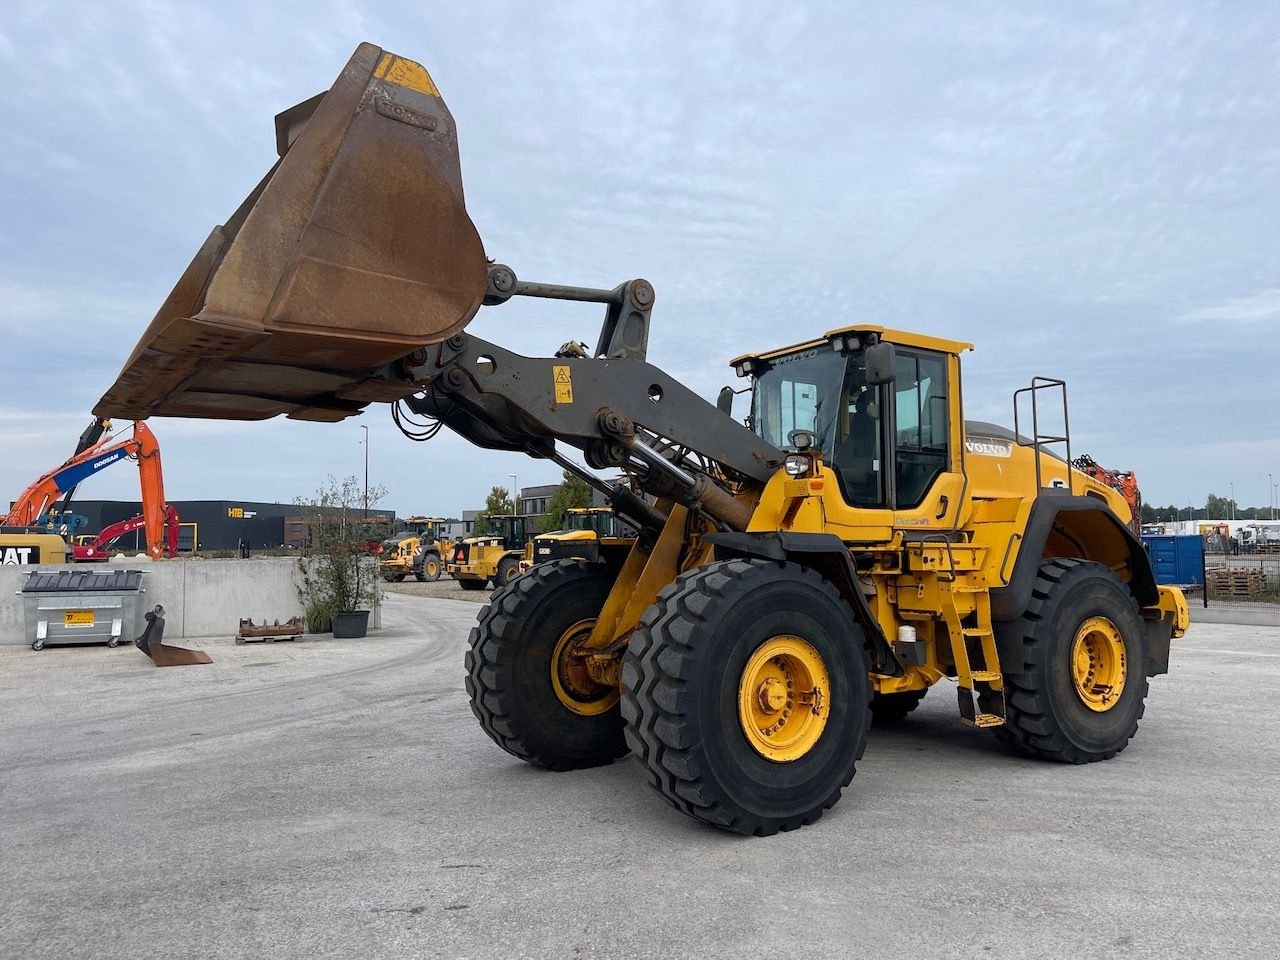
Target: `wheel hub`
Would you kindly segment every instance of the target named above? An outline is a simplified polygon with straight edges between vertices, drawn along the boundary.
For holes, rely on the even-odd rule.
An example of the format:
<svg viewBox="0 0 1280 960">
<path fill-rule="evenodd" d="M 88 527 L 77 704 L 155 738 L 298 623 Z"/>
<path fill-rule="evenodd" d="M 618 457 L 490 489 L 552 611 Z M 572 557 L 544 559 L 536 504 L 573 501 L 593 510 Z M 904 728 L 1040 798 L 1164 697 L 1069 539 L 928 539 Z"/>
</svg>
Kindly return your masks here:
<svg viewBox="0 0 1280 960">
<path fill-rule="evenodd" d="M 829 715 L 830 681 L 823 659 L 816 649 L 801 637 L 781 635 L 769 639 L 756 650 L 742 671 L 739 687 L 739 719 L 748 743 L 761 755 L 776 762 L 790 762 L 804 756 L 818 743 Z"/>
<path fill-rule="evenodd" d="M 768 714 L 775 714 L 781 712 L 787 703 L 787 692 L 785 684 L 777 678 L 772 676 L 766 678 L 759 686 L 757 692 L 757 702 L 761 711 Z"/>
<path fill-rule="evenodd" d="M 1123 636 L 1111 620 L 1101 615 L 1086 619 L 1077 631 L 1072 645 L 1071 662 L 1074 687 L 1084 705 L 1095 712 L 1104 712 L 1112 708 L 1119 700 L 1124 689 L 1127 675 L 1127 660 Z"/>
<path fill-rule="evenodd" d="M 619 701 L 619 691 L 616 686 L 599 683 L 590 672 L 585 655 L 577 651 L 578 646 L 590 636 L 595 620 L 590 619 L 576 622 L 564 632 L 555 647 L 551 660 L 551 682 L 557 698 L 568 710 L 583 716 L 595 716 L 610 710 Z"/>
</svg>

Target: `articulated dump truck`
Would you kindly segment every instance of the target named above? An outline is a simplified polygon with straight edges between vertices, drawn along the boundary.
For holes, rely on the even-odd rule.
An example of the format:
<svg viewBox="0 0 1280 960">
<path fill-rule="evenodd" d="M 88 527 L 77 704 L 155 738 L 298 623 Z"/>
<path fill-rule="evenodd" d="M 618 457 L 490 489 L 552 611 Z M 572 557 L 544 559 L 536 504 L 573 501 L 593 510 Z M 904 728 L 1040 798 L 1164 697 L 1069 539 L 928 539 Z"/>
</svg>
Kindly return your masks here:
<svg viewBox="0 0 1280 960">
<path fill-rule="evenodd" d="M 1186 631 L 1189 611 L 1179 590 L 1157 585 L 1121 494 L 1072 468 L 1066 421 L 1066 384 L 1040 377 L 1014 395 L 1014 429 L 964 420 L 960 371 L 967 343 L 851 321 L 790 345 L 741 353 L 730 365 L 750 385 L 750 412 L 734 418 L 732 389 L 709 403 L 645 358 L 656 291 L 642 278 L 599 289 L 527 281 L 487 255 L 465 208 L 454 119 L 422 65 L 362 44 L 329 90 L 276 116 L 277 162 L 234 214 L 209 235 L 94 412 L 103 415 L 338 421 L 385 402 L 406 434 L 420 440 L 444 425 L 478 446 L 550 460 L 604 491 L 638 535 L 621 565 L 566 558 L 536 565 L 498 589 L 470 634 L 466 686 L 481 727 L 501 748 L 529 763 L 560 771 L 601 765 L 632 752 L 657 793 L 690 817 L 731 831 L 763 835 L 812 823 L 836 802 L 852 778 L 873 721 L 901 720 L 938 683 L 955 690 L 958 722 L 994 734 L 1029 757 L 1083 764 L 1112 757 L 1135 735 L 1151 678 L 1168 668 L 1171 641 Z M 605 316 L 595 349 L 571 342 L 545 357 L 524 357 L 466 332 L 476 313 L 527 297 L 601 303 Z M 606 485 L 594 471 L 624 471 L 633 485 Z"/>
</svg>

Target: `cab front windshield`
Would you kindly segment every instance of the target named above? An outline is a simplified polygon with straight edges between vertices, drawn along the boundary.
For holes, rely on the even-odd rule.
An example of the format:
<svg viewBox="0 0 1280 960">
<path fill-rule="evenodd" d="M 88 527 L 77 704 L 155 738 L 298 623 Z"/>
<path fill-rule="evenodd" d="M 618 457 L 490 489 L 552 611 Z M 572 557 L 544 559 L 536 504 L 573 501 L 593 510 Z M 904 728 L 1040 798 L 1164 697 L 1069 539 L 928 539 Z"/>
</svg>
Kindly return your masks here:
<svg viewBox="0 0 1280 960">
<path fill-rule="evenodd" d="M 780 448 L 789 446 L 791 431 L 808 430 L 814 437 L 814 447 L 823 451 L 825 461 L 832 462 L 836 438 L 847 355 L 823 348 L 804 351 L 774 359 L 756 376 L 752 399 L 752 422 L 755 432 L 763 439 Z"/>
<path fill-rule="evenodd" d="M 761 438 L 779 448 L 788 447 L 792 430 L 810 431 L 825 463 L 833 469 L 847 504 L 883 508 L 891 498 L 898 509 L 920 505 L 938 475 L 948 468 L 949 409 L 945 354 L 905 347 L 897 351 L 892 385 L 882 388 L 867 385 L 865 355 L 859 351 L 838 353 L 826 345 L 766 360 L 755 374 L 752 399 L 752 428 Z M 892 445 L 886 458 L 883 443 L 882 413 L 892 419 Z M 889 494 L 884 460 L 892 462 L 893 488 Z M 890 411 L 881 411 L 882 396 L 893 406 Z"/>
<path fill-rule="evenodd" d="M 606 537 L 614 535 L 614 514 L 606 512 L 586 512 L 569 514 L 568 519 L 568 529 L 573 530 L 594 531 L 601 535 Z"/>
</svg>

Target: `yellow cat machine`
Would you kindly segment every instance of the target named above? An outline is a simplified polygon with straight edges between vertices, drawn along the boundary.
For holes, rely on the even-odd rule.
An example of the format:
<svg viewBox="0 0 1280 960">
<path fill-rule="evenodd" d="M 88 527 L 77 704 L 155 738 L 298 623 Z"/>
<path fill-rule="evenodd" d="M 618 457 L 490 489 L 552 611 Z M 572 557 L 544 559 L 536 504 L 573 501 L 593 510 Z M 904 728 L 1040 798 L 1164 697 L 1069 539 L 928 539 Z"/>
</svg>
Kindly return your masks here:
<svg viewBox="0 0 1280 960">
<path fill-rule="evenodd" d="M 539 534 L 527 543 L 524 556 L 519 564 L 522 573 L 536 564 L 553 560 L 569 558 L 595 561 L 599 560 L 620 566 L 635 541 L 635 529 L 620 519 L 610 507 L 589 507 L 585 508 L 571 508 L 566 511 L 564 529 Z"/>
<path fill-rule="evenodd" d="M 5 566 L 31 567 L 45 565 L 66 564 L 70 558 L 70 549 L 65 539 L 58 534 L 34 531 L 26 527 L 0 526 L 0 565 Z"/>
<path fill-rule="evenodd" d="M 459 541 L 452 546 L 447 571 L 465 590 L 481 590 L 491 583 L 498 587 L 505 586 L 520 573 L 520 562 L 527 540 L 525 517 L 513 515 L 491 515 L 485 518 L 485 530 L 476 535 Z"/>
<path fill-rule="evenodd" d="M 637 491 L 614 495 L 618 515 L 656 535 L 638 537 L 620 568 L 572 557 L 540 564 L 498 589 L 471 632 L 465 668 L 473 713 L 500 749 L 552 771 L 591 767 L 634 752 L 653 789 L 680 812 L 723 829 L 762 836 L 812 823 L 837 801 L 853 777 L 873 720 L 904 717 L 935 685 L 955 691 L 958 723 L 999 736 L 1024 755 L 1078 764 L 1113 758 L 1137 732 L 1151 677 L 1168 671 L 1171 642 L 1188 628 L 1188 608 L 1179 590 L 1158 585 L 1121 493 L 1072 467 L 1064 382 L 1040 377 L 1014 395 L 1014 429 L 965 420 L 961 376 L 964 342 L 862 322 L 830 322 L 796 343 L 742 354 L 731 363 L 752 394 L 745 422 L 732 416 L 734 391 L 727 386 L 713 405 L 646 358 L 655 289 L 640 278 L 606 289 L 530 282 L 487 256 L 464 205 L 454 123 L 432 79 L 417 62 L 362 44 L 329 91 L 277 117 L 279 162 L 226 224 L 213 231 L 96 410 L 103 415 L 342 421 L 374 402 L 390 402 L 404 432 L 420 439 L 445 426 L 478 446 L 549 460 L 603 489 L 596 471 L 624 471 Z M 475 314 L 528 298 L 602 303 L 606 313 L 595 349 L 573 342 L 525 357 L 466 331 Z M 465 544 L 457 568 L 479 574 L 473 544 Z"/>
</svg>

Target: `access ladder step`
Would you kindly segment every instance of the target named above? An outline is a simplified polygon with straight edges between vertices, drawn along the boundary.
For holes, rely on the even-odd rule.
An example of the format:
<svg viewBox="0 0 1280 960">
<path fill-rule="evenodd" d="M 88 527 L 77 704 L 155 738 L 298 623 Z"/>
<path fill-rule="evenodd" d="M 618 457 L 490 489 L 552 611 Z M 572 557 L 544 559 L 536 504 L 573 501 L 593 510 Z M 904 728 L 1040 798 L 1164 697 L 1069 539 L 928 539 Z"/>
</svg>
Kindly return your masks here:
<svg viewBox="0 0 1280 960">
<path fill-rule="evenodd" d="M 973 682 L 992 683 L 1002 679 L 1001 673 L 994 671 L 979 671 L 975 670 L 970 672 L 970 677 Z"/>
<path fill-rule="evenodd" d="M 962 716 L 961 719 L 964 725 L 981 729 L 1001 726 L 1005 724 L 1005 719 L 995 714 L 981 713 L 977 713 L 972 719 Z"/>
</svg>

